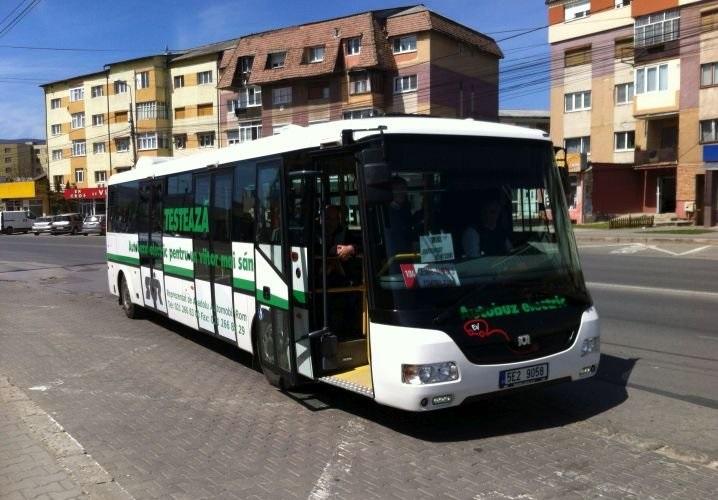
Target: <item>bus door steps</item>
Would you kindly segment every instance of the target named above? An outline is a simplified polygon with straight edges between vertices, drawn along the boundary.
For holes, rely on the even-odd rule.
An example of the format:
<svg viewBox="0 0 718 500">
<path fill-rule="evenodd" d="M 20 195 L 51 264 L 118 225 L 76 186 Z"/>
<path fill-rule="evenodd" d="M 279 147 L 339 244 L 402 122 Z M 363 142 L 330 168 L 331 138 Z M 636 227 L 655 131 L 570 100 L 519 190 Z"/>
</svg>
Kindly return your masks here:
<svg viewBox="0 0 718 500">
<path fill-rule="evenodd" d="M 374 397 L 373 387 L 369 365 L 364 365 L 344 372 L 337 373 L 319 378 L 319 381 L 345 389 L 372 398 Z"/>
</svg>

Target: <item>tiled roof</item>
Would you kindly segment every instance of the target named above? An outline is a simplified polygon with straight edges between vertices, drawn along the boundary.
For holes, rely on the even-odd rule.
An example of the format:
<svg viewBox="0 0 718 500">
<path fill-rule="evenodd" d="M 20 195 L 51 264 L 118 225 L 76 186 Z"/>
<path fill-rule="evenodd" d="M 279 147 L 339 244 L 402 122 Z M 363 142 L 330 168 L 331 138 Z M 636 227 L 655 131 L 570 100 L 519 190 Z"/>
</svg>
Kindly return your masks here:
<svg viewBox="0 0 718 500">
<path fill-rule="evenodd" d="M 198 47 L 186 50 L 180 55 L 173 57 L 171 61 L 177 61 L 189 59 L 210 54 L 218 53 L 232 49 L 236 46 L 239 39 L 235 38 L 236 39 L 227 40 Z"/>
</svg>

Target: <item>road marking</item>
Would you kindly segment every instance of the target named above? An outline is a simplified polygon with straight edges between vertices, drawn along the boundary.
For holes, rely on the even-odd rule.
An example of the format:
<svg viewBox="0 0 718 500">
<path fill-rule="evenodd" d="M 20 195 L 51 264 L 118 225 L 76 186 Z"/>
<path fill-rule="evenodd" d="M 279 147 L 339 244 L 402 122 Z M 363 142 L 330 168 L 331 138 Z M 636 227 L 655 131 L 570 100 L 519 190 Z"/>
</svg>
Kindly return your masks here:
<svg viewBox="0 0 718 500">
<path fill-rule="evenodd" d="M 357 450 L 359 435 L 363 433 L 364 429 L 363 425 L 357 418 L 347 421 L 343 428 L 348 437 L 341 437 L 332 456 L 324 467 L 320 476 L 315 483 L 313 488 L 308 497 L 308 500 L 323 500 L 334 496 L 333 488 L 335 482 L 339 480 L 341 476 L 345 476 L 349 475 L 352 467 L 353 457 L 361 450 Z"/>
<path fill-rule="evenodd" d="M 589 288 L 601 290 L 610 290 L 640 293 L 681 296 L 693 298 L 701 298 L 711 300 L 718 300 L 718 293 L 714 292 L 700 291 L 677 289 L 670 289 L 630 285 L 595 282 L 586 282 Z"/>
<path fill-rule="evenodd" d="M 698 338 L 715 341 L 718 341 L 718 339 L 717 337 L 713 337 L 704 335 L 697 335 Z"/>
<path fill-rule="evenodd" d="M 578 245 L 578 248 L 601 248 L 614 247 L 625 246 L 628 244 L 624 243 L 608 243 L 606 244 L 584 245 Z"/>
<path fill-rule="evenodd" d="M 609 253 L 613 254 L 633 254 L 644 251 L 647 249 L 645 245 L 638 243 L 640 244 L 635 244 L 614 250 Z"/>
</svg>

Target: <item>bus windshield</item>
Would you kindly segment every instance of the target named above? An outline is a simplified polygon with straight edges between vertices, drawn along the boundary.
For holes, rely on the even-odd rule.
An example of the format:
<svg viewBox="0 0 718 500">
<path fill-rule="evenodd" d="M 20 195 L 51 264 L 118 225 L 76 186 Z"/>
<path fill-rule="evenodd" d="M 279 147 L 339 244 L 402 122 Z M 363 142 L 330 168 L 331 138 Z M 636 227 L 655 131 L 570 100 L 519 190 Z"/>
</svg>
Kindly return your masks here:
<svg viewBox="0 0 718 500">
<path fill-rule="evenodd" d="M 543 141 L 476 137 L 436 136 L 390 136 L 385 137 L 386 158 L 392 176 L 385 202 L 367 207 L 374 308 L 385 311 L 430 310 L 434 313 L 476 307 L 480 296 L 482 304 L 505 303 L 520 296 L 535 301 L 572 298 L 586 304 L 590 302 L 582 277 L 551 144 Z"/>
</svg>

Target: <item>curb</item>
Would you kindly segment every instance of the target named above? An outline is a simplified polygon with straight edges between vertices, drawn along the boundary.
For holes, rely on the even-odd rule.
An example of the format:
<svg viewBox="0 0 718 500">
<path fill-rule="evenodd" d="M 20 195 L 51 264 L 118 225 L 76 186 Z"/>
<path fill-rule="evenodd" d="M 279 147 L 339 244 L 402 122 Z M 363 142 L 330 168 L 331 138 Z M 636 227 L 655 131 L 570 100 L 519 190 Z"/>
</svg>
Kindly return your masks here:
<svg viewBox="0 0 718 500">
<path fill-rule="evenodd" d="M 694 238 L 685 237 L 679 238 L 647 237 L 624 237 L 618 236 L 614 237 L 604 236 L 593 236 L 575 235 L 577 243 L 588 242 L 621 243 L 640 243 L 644 244 L 657 243 L 694 243 L 718 246 L 718 239 Z"/>
</svg>

